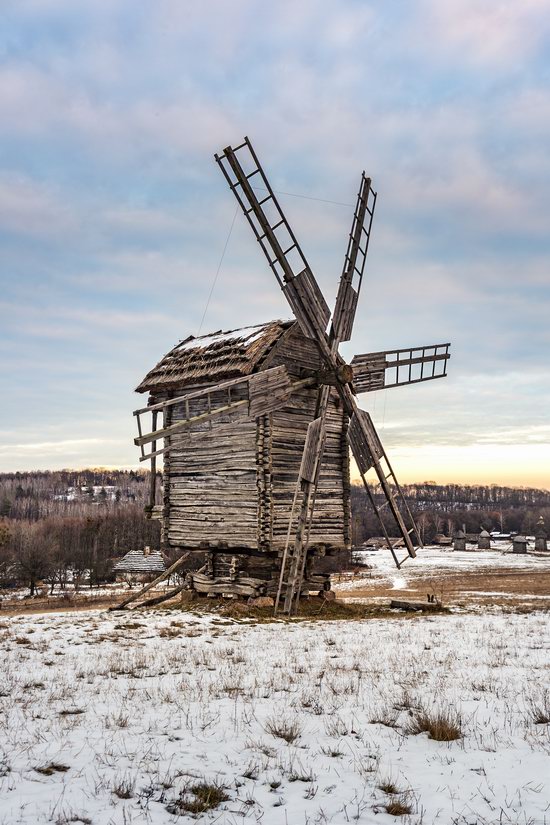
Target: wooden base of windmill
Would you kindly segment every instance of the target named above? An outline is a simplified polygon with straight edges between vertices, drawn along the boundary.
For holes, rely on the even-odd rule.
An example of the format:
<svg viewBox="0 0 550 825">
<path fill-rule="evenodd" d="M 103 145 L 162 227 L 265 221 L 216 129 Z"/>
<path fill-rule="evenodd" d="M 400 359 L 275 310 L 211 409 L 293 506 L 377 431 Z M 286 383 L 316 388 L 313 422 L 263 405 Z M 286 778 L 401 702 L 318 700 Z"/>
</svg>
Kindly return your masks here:
<svg viewBox="0 0 550 825">
<path fill-rule="evenodd" d="M 206 557 L 206 564 L 198 571 L 188 571 L 186 578 L 187 587 L 201 596 L 255 599 L 265 597 L 275 599 L 279 582 L 280 566 L 279 554 L 260 551 L 256 554 L 244 554 L 208 551 Z M 325 594 L 331 590 L 330 576 L 340 568 L 341 562 L 340 554 L 324 547 L 312 549 L 301 591 L 301 597 Z"/>
<path fill-rule="evenodd" d="M 212 597 L 256 599 L 266 597 L 273 600 L 276 596 L 278 584 L 278 577 L 267 581 L 260 579 L 237 575 L 233 578 L 221 576 L 216 577 L 203 573 L 189 573 L 186 580 L 189 589 L 200 595 Z M 327 598 L 326 594 L 331 592 L 330 575 L 326 574 L 312 575 L 301 584 L 301 598 L 308 597 L 313 594 Z"/>
</svg>

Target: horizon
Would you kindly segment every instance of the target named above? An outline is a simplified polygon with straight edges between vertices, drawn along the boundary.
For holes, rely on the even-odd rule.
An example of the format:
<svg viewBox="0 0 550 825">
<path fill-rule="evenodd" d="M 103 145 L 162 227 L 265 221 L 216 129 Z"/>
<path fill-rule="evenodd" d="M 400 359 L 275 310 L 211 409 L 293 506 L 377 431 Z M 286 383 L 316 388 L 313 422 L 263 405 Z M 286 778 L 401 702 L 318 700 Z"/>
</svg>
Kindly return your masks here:
<svg viewBox="0 0 550 825">
<path fill-rule="evenodd" d="M 296 5 L 286 0 L 258 12 L 251 0 L 239 0 L 230 7 L 217 0 L 206 9 L 163 0 L 154 6 L 128 0 L 75 6 L 68 0 L 22 0 L 8 4 L 0 40 L 0 204 L 1 294 L 0 376 L 4 392 L 0 424 L 0 472 L 59 470 L 62 464 L 139 468 L 132 411 L 145 400 L 132 392 L 146 372 L 183 337 L 288 317 L 288 308 L 213 159 L 214 153 L 248 134 L 330 306 L 334 301 L 362 168 L 371 175 L 378 200 L 352 342 L 340 347 L 347 362 L 357 353 L 451 341 L 447 379 L 358 396 L 360 405 L 369 410 L 400 483 L 423 477 L 439 482 L 550 489 L 550 327 L 550 159 L 547 148 L 550 131 L 550 17 L 546 0 L 483 9 L 475 0 L 425 1 L 412 8 L 399 0 L 380 8 L 350 0 Z"/>
<path fill-rule="evenodd" d="M 19 470 L 0 470 L 0 476 L 17 474 L 24 475 L 52 473 L 67 473 L 72 474 L 89 472 L 90 473 L 142 472 L 146 474 L 150 472 L 147 466 L 140 466 L 131 465 L 127 466 L 99 466 L 65 467 Z M 533 490 L 550 493 L 550 488 L 532 486 L 528 485 L 515 485 L 498 482 L 479 482 L 475 483 L 452 480 L 443 482 L 436 479 L 402 481 L 403 485 L 419 486 L 424 485 L 474 487 L 496 487 L 510 489 Z M 351 484 L 362 487 L 362 482 L 360 476 L 351 473 Z M 367 479 L 372 483 L 377 484 L 375 477 Z M 156 471 L 162 474 L 162 466 Z"/>
</svg>

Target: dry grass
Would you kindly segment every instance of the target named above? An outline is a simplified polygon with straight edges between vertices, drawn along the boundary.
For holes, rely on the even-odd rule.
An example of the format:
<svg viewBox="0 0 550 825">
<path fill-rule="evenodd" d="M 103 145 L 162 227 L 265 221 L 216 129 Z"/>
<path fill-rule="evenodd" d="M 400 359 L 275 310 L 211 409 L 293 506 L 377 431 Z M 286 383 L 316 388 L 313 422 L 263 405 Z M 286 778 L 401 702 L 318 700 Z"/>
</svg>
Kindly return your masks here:
<svg viewBox="0 0 550 825">
<path fill-rule="evenodd" d="M 412 805 L 404 798 L 396 798 L 391 800 L 383 806 L 386 813 L 395 816 L 405 816 L 412 813 Z"/>
<path fill-rule="evenodd" d="M 64 765 L 59 763 L 53 763 L 53 762 L 42 766 L 38 766 L 34 768 L 35 772 L 39 773 L 46 776 L 50 776 L 56 773 L 63 773 L 69 771 L 69 766 Z"/>
<path fill-rule="evenodd" d="M 127 777 L 122 777 L 114 781 L 112 789 L 113 793 L 120 799 L 131 799 L 134 795 L 135 785 L 135 781 Z"/>
<path fill-rule="evenodd" d="M 424 576 L 415 570 L 410 579 L 410 589 L 400 590 L 400 597 L 414 601 L 424 599 L 426 593 L 437 593 L 447 606 L 484 606 L 503 605 L 511 609 L 548 609 L 550 605 L 550 570 L 520 570 L 512 568 L 506 569 L 506 560 L 495 553 L 495 568 L 491 569 L 459 571 L 445 570 L 439 573 L 432 571 Z M 352 596 L 356 598 L 372 599 L 397 598 L 391 581 L 380 576 L 376 576 L 370 579 L 364 579 L 359 587 L 341 593 L 341 597 Z"/>
<path fill-rule="evenodd" d="M 380 781 L 380 782 L 377 786 L 379 790 L 389 795 L 396 795 L 402 793 L 401 789 L 399 789 L 395 782 L 391 778 L 387 778 Z"/>
<path fill-rule="evenodd" d="M 302 734 L 302 727 L 297 720 L 271 718 L 267 720 L 265 727 L 266 731 L 275 737 L 283 740 L 289 744 L 293 744 Z"/>
<path fill-rule="evenodd" d="M 179 816 L 183 815 L 187 813 L 197 815 L 211 811 L 217 808 L 224 802 L 229 800 L 229 796 L 227 795 L 223 786 L 219 784 L 204 781 L 192 785 L 184 789 L 177 798 L 166 806 L 169 813 Z"/>
<path fill-rule="evenodd" d="M 460 715 L 457 711 L 450 709 L 435 711 L 431 711 L 424 709 L 413 714 L 405 729 L 406 733 L 412 735 L 426 733 L 430 739 L 441 742 L 448 742 L 457 740 L 463 737 L 462 728 L 462 721 Z"/>
<path fill-rule="evenodd" d="M 537 725 L 550 724 L 550 691 L 544 691 L 542 695 L 538 698 L 529 698 L 527 701 L 528 713 L 528 717 L 530 721 Z"/>
</svg>

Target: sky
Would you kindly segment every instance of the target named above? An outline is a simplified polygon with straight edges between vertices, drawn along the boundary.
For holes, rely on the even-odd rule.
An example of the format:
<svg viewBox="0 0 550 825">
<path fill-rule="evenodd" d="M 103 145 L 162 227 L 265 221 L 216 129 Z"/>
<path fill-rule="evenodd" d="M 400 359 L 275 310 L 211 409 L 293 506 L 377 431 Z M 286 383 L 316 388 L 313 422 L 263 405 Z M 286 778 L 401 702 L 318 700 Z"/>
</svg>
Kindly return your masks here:
<svg viewBox="0 0 550 825">
<path fill-rule="evenodd" d="M 213 159 L 213 154 L 249 135 L 276 192 L 291 223 L 330 305 L 334 302 L 361 172 L 367 170 L 379 195 L 353 339 L 342 347 L 342 355 L 450 341 L 452 356 L 447 379 L 360 396 L 360 403 L 371 412 L 399 480 L 550 486 L 550 0 L 432 0 L 373 2 L 345 0 L 190 2 L 179 0 L 3 0 L 0 54 L 0 471 L 93 466 L 138 466 L 132 410 L 144 403 L 133 391 L 143 376 L 181 337 L 289 317 L 288 308 L 242 215 L 235 216 L 235 201 Z"/>
</svg>

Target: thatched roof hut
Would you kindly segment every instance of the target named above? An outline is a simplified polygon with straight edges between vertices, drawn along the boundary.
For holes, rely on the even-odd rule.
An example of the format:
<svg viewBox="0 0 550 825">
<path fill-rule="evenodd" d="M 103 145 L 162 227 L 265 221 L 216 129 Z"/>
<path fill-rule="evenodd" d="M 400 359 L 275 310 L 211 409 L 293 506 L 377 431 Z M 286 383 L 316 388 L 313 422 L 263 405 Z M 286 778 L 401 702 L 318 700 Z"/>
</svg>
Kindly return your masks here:
<svg viewBox="0 0 550 825">
<path fill-rule="evenodd" d="M 513 553 L 527 553 L 528 543 L 528 539 L 524 536 L 518 535 L 513 538 Z"/>
<path fill-rule="evenodd" d="M 491 538 L 490 534 L 486 529 L 482 529 L 478 537 L 478 549 L 491 549 Z"/>
<path fill-rule="evenodd" d="M 466 550 L 466 535 L 463 530 L 459 529 L 455 534 L 453 538 L 453 549 L 458 551 L 462 551 Z"/>
<path fill-rule="evenodd" d="M 153 577 L 165 571 L 166 567 L 164 557 L 160 551 L 151 551 L 149 547 L 146 547 L 142 550 L 131 550 L 121 559 L 115 564 L 113 569 L 117 577 L 129 576 L 142 577 Z"/>
</svg>

